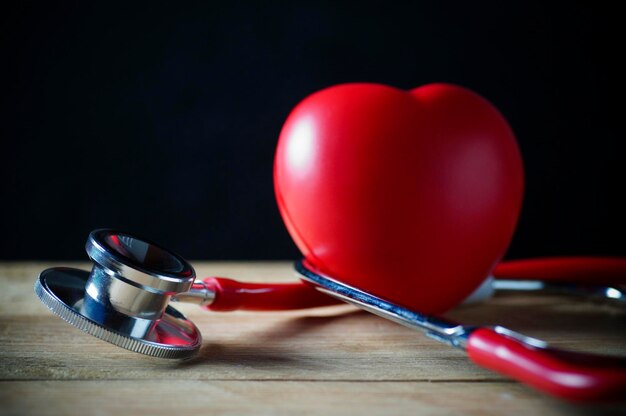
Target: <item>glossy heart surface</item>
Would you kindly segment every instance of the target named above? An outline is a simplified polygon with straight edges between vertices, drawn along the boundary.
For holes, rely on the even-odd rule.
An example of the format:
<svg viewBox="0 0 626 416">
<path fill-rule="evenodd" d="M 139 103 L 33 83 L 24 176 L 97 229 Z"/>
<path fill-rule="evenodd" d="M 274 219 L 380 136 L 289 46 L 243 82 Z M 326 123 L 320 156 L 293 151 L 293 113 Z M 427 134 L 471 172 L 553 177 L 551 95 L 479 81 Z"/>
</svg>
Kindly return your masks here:
<svg viewBox="0 0 626 416">
<path fill-rule="evenodd" d="M 366 83 L 337 85 L 312 94 L 295 107 L 283 126 L 276 151 L 274 170 L 275 191 L 280 212 L 289 232 L 308 263 L 329 277 L 405 307 L 424 313 L 442 313 L 458 304 L 481 283 L 504 253 L 512 237 L 520 212 L 523 194 L 523 168 L 520 154 L 513 132 L 504 118 L 487 100 L 464 88 L 447 84 L 429 84 L 408 92 L 388 86 Z"/>
</svg>

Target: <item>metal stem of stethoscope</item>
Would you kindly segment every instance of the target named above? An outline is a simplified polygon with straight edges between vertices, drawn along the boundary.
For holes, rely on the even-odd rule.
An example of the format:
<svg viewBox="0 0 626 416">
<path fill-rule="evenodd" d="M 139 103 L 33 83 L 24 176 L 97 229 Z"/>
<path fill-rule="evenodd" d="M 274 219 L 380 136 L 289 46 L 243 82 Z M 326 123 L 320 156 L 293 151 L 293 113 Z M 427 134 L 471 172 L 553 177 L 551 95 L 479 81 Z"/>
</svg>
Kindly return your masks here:
<svg viewBox="0 0 626 416">
<path fill-rule="evenodd" d="M 474 326 L 464 325 L 443 318 L 422 314 L 402 307 L 357 289 L 315 272 L 301 260 L 295 263 L 296 270 L 307 280 L 317 286 L 320 291 L 366 310 L 377 315 L 413 329 L 423 331 L 426 336 L 451 346 L 465 350 L 469 336 L 475 328 Z M 516 333 L 500 326 L 494 326 L 496 332 L 511 336 L 530 345 L 541 347 L 546 347 L 546 343 L 542 341 Z"/>
</svg>

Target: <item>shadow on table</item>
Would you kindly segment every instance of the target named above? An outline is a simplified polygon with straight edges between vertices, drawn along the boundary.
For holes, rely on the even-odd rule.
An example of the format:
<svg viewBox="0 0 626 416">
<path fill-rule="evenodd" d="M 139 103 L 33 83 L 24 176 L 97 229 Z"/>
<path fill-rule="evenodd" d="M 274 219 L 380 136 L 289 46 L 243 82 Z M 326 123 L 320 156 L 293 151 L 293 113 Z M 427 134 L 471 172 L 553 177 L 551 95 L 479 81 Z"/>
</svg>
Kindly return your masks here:
<svg viewBox="0 0 626 416">
<path fill-rule="evenodd" d="M 176 367 L 194 366 L 209 362 L 216 364 L 226 364 L 249 365 L 261 368 L 266 367 L 274 367 L 278 365 L 292 365 L 322 368 L 322 363 L 312 361 L 304 356 L 299 356 L 291 351 L 287 354 L 281 352 L 284 348 L 280 341 L 294 339 L 321 328 L 345 320 L 355 320 L 355 326 L 364 319 L 377 318 L 366 312 L 358 309 L 343 309 L 334 314 L 322 316 L 301 316 L 283 321 L 260 334 L 255 334 L 252 344 L 231 343 L 227 344 L 223 343 L 205 342 L 197 356 L 179 363 Z"/>
<path fill-rule="evenodd" d="M 590 345 L 599 350 L 608 347 L 626 352 L 624 345 L 626 338 L 626 308 L 620 305 L 590 301 L 586 299 L 549 295 L 506 294 L 498 296 L 481 304 L 461 306 L 446 314 L 446 318 L 465 324 L 478 325 L 500 325 L 527 335 L 539 337 L 558 344 L 561 339 L 569 339 L 567 347 L 584 350 Z M 281 353 L 285 348 L 283 341 L 310 335 L 311 332 L 321 330 L 328 325 L 398 325 L 362 310 L 343 308 L 336 313 L 323 316 L 300 316 L 282 321 L 261 333 L 256 333 L 251 344 L 230 344 L 206 343 L 197 356 L 190 360 L 180 363 L 181 366 L 191 366 L 207 362 L 252 365 L 259 367 L 273 367 L 277 365 L 317 366 L 321 363 L 306 363 L 306 355 L 300 356 L 292 351 Z M 580 342 L 571 343 L 572 333 L 580 335 Z M 595 340 L 596 346 L 592 345 L 589 340 Z"/>
</svg>

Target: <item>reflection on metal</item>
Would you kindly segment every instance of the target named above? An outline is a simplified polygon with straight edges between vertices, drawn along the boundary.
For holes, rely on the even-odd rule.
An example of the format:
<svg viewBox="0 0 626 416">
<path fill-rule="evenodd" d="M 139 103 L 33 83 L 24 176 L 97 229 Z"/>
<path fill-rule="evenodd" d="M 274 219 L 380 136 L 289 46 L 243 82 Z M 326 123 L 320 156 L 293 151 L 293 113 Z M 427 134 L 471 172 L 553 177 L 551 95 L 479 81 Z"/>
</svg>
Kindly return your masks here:
<svg viewBox="0 0 626 416">
<path fill-rule="evenodd" d="M 110 303 L 98 301 L 85 291 L 91 274 L 85 271 L 69 268 L 54 268 L 45 270 L 41 273 L 35 284 L 35 292 L 43 303 L 54 313 L 79 329 L 103 340 L 135 352 L 163 358 L 185 358 L 194 355 L 200 347 L 202 342 L 201 335 L 195 325 L 174 308 L 167 306 L 158 319 L 147 319 L 137 316 L 131 316 L 119 311 Z"/>
<path fill-rule="evenodd" d="M 456 323 L 442 318 L 420 314 L 387 301 L 313 271 L 306 266 L 303 261 L 297 261 L 295 265 L 296 270 L 303 278 L 317 286 L 318 290 L 364 309 L 370 312 L 408 327 L 420 330 L 430 337 L 444 343 L 458 348 L 465 349 L 469 335 L 474 328 Z"/>
<path fill-rule="evenodd" d="M 86 244 L 86 252 L 94 262 L 91 272 L 68 268 L 55 268 L 44 270 L 35 283 L 35 292 L 43 303 L 53 312 L 69 323 L 84 331 L 101 339 L 132 351 L 163 358 L 184 358 L 194 355 L 203 343 L 199 330 L 177 310 L 168 305 L 170 300 L 187 301 L 203 305 L 210 303 L 215 295 L 201 283 L 194 284 L 195 271 L 183 258 L 155 244 L 138 239 L 127 234 L 108 230 L 95 230 L 90 234 Z"/>
<path fill-rule="evenodd" d="M 533 292 L 540 292 L 550 294 L 559 294 L 591 298 L 591 299 L 615 301 L 622 304 L 626 303 L 626 294 L 623 289 L 615 287 L 596 285 L 559 282 L 552 282 L 536 280 L 501 280 L 497 279 L 493 281 L 493 288 L 498 292 L 522 292 L 526 291 Z"/>
</svg>

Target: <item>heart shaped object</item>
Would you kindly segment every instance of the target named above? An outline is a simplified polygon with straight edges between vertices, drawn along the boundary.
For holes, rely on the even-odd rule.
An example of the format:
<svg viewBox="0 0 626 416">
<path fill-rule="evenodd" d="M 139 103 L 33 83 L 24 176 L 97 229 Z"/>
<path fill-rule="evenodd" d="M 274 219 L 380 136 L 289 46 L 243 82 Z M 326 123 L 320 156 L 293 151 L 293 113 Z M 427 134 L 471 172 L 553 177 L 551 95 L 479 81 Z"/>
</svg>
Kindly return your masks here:
<svg viewBox="0 0 626 416">
<path fill-rule="evenodd" d="M 408 92 L 384 85 L 362 83 L 338 85 L 315 93 L 303 100 L 290 114 L 281 132 L 275 159 L 274 174 L 275 190 L 280 212 L 290 234 L 310 265 L 329 277 L 405 307 L 424 313 L 442 313 L 458 304 L 482 282 L 504 253 L 512 237 L 520 211 L 523 193 L 523 166 L 516 140 L 507 122 L 493 105 L 468 89 L 446 84 L 429 84 Z"/>
</svg>

